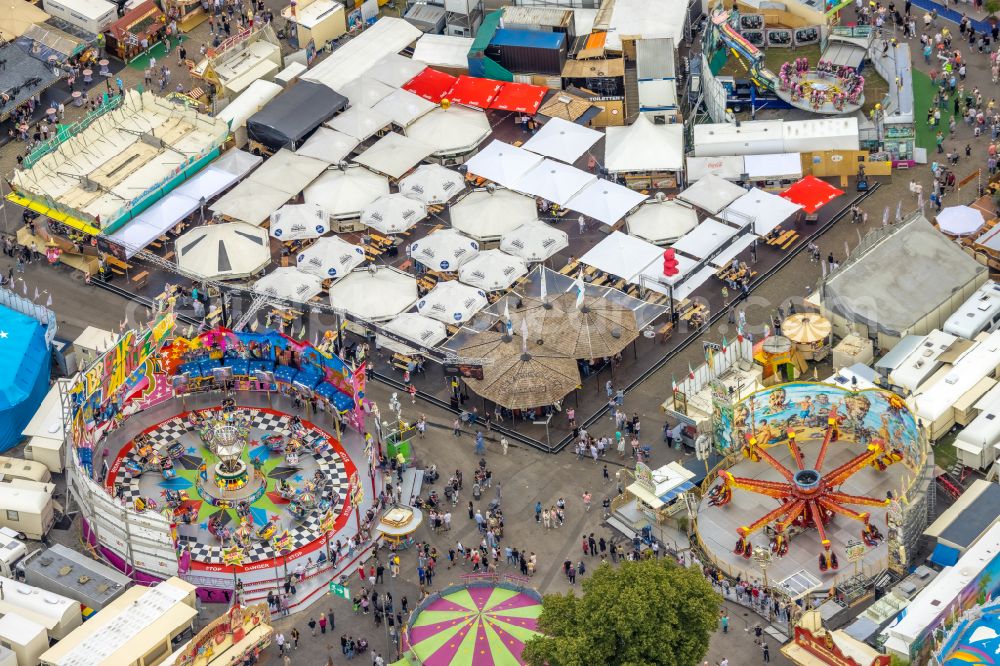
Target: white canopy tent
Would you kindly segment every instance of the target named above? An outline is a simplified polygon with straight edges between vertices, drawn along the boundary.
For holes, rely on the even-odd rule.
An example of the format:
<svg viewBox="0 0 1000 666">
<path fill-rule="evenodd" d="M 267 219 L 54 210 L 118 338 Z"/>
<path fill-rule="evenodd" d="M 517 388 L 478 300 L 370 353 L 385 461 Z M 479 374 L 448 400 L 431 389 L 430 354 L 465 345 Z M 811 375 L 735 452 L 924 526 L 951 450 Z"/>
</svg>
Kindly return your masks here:
<svg viewBox="0 0 1000 666">
<path fill-rule="evenodd" d="M 743 157 L 745 172 L 749 180 L 778 179 L 793 180 L 802 179 L 802 170 L 801 157 L 799 153 L 778 153 L 773 154 L 747 155 Z"/>
<path fill-rule="evenodd" d="M 741 197 L 747 194 L 747 190 L 717 175 L 709 173 L 704 176 L 682 191 L 678 196 L 682 200 L 700 208 L 713 215 L 717 214 L 726 207 Z"/>
<path fill-rule="evenodd" d="M 426 68 L 426 63 L 403 56 L 397 52 L 403 49 L 398 49 L 381 57 L 365 71 L 365 76 L 382 82 L 394 88 L 399 88 L 411 80 Z"/>
<path fill-rule="evenodd" d="M 709 263 L 717 268 L 721 268 L 727 265 L 742 252 L 748 248 L 758 238 L 752 234 L 747 234 L 734 240 L 721 252 L 711 259 Z"/>
<path fill-rule="evenodd" d="M 313 203 L 288 204 L 271 214 L 270 235 L 281 241 L 288 241 L 312 239 L 321 236 L 329 231 L 328 216 L 323 208 Z"/>
<path fill-rule="evenodd" d="M 758 235 L 765 235 L 801 210 L 800 206 L 780 196 L 766 192 L 757 188 L 753 188 L 748 192 L 725 208 L 718 217 L 723 220 L 735 225 L 744 226 L 752 223 L 751 231 Z"/>
<path fill-rule="evenodd" d="M 440 282 L 417 303 L 417 309 L 419 313 L 438 320 L 448 324 L 457 324 L 468 321 L 488 304 L 488 300 L 484 291 L 457 281 Z"/>
<path fill-rule="evenodd" d="M 594 181 L 580 191 L 567 202 L 566 207 L 595 219 L 607 225 L 613 225 L 646 199 L 646 195 L 608 180 L 600 179 Z"/>
<path fill-rule="evenodd" d="M 532 152 L 571 164 L 602 138 L 602 133 L 590 128 L 557 117 L 553 117 L 542 126 L 522 147 Z"/>
<path fill-rule="evenodd" d="M 500 250 L 519 257 L 529 262 L 540 262 L 546 260 L 569 245 L 567 233 L 551 226 L 540 220 L 536 220 L 523 224 L 503 235 L 500 244 Z"/>
<path fill-rule="evenodd" d="M 426 206 L 422 202 L 399 193 L 392 193 L 380 197 L 366 206 L 362 209 L 360 219 L 361 223 L 387 235 L 399 234 L 411 228 L 418 222 L 427 216 Z"/>
<path fill-rule="evenodd" d="M 606 132 L 604 167 L 612 173 L 667 171 L 682 171 L 684 167 L 684 150 L 683 125 L 679 123 L 656 125 L 646 115 L 640 114 L 632 125 L 607 127 Z"/>
<path fill-rule="evenodd" d="M 311 137 L 304 142 L 296 152 L 296 154 L 313 158 L 331 165 L 339 164 L 359 145 L 359 140 L 351 136 L 326 127 L 319 127 Z"/>
<path fill-rule="evenodd" d="M 537 208 L 533 198 L 504 189 L 499 189 L 492 192 L 483 189 L 471 192 L 450 207 L 450 219 L 454 228 L 481 242 L 496 240 L 523 224 L 538 220 Z"/>
<path fill-rule="evenodd" d="M 442 229 L 414 242 L 410 246 L 410 256 L 412 260 L 434 271 L 451 272 L 458 271 L 463 264 L 478 254 L 479 250 L 479 244 L 455 229 Z"/>
<path fill-rule="evenodd" d="M 254 274 L 266 267 L 271 261 L 269 237 L 265 230 L 242 222 L 198 226 L 175 240 L 175 249 L 178 266 L 184 271 L 198 275 L 205 279 L 238 279 Z"/>
<path fill-rule="evenodd" d="M 313 158 L 298 155 L 286 149 L 282 149 L 211 206 L 212 211 L 236 220 L 244 221 L 258 226 L 286 202 L 297 195 L 328 167 L 327 163 Z"/>
<path fill-rule="evenodd" d="M 372 109 L 362 106 L 352 106 L 342 113 L 327 121 L 326 126 L 362 141 L 366 140 L 391 124 L 391 120 Z"/>
<path fill-rule="evenodd" d="M 255 283 L 252 288 L 255 293 L 273 297 L 281 300 L 305 303 L 322 291 L 322 280 L 318 277 L 293 267 L 278 267 L 272 272 L 266 275 Z"/>
<path fill-rule="evenodd" d="M 203 199 L 207 202 L 215 197 L 239 180 L 240 176 L 210 165 L 174 189 L 171 195 L 177 195 L 186 196 L 197 201 Z"/>
<path fill-rule="evenodd" d="M 603 272 L 623 278 L 630 282 L 648 266 L 662 257 L 663 249 L 646 241 L 620 232 L 614 231 L 580 258 L 581 263 L 594 267 Z"/>
<path fill-rule="evenodd" d="M 976 233 L 985 225 L 985 219 L 979 210 L 966 205 L 947 206 L 936 215 L 937 226 L 946 234 L 954 236 L 964 236 Z"/>
<path fill-rule="evenodd" d="M 643 205 L 626 219 L 629 234 L 643 239 L 657 245 L 664 245 L 679 238 L 696 227 L 698 223 L 698 216 L 696 211 L 689 206 L 676 200 L 650 201 Z"/>
<path fill-rule="evenodd" d="M 542 164 L 543 158 L 522 148 L 515 147 L 499 140 L 494 140 L 466 162 L 467 171 L 508 188 L 525 191 L 518 187 L 524 175 L 536 167 Z"/>
<path fill-rule="evenodd" d="M 399 182 L 399 192 L 420 200 L 429 205 L 434 204 L 444 204 L 465 190 L 464 178 L 461 174 L 438 164 L 421 164 L 409 175 Z"/>
<path fill-rule="evenodd" d="M 686 276 L 682 282 L 673 289 L 673 298 L 676 300 L 682 300 L 687 298 L 698 288 L 704 284 L 716 274 L 717 269 L 712 266 L 705 266 L 691 274 Z"/>
<path fill-rule="evenodd" d="M 211 168 L 222 170 L 235 175 L 241 178 L 249 173 L 259 166 L 263 161 L 263 156 L 255 155 L 246 151 L 234 148 L 224 153 L 216 160 L 210 164 Z"/>
<path fill-rule="evenodd" d="M 450 72 L 468 70 L 468 54 L 472 47 L 474 41 L 473 37 L 466 37 L 451 35 L 426 34 L 416 41 L 413 55 L 414 59 L 435 68 L 442 68 Z"/>
<path fill-rule="evenodd" d="M 692 277 L 692 273 L 699 263 L 683 255 L 677 255 L 678 267 L 678 274 L 667 278 L 662 272 L 662 252 L 661 257 L 641 270 L 637 275 L 628 281 L 669 296 L 672 292 L 675 299 L 679 299 L 678 292 Z"/>
<path fill-rule="evenodd" d="M 715 175 L 730 181 L 739 181 L 745 173 L 744 166 L 744 156 L 730 156 L 704 157 L 686 156 L 688 182 L 693 183 L 710 174 Z"/>
<path fill-rule="evenodd" d="M 399 178 L 410 170 L 433 152 L 433 148 L 416 140 L 395 132 L 389 132 L 381 138 L 373 145 L 355 158 L 354 161 L 367 167 L 374 171 L 385 174 L 395 179 Z"/>
<path fill-rule="evenodd" d="M 735 228 L 712 219 L 706 219 L 672 245 L 674 250 L 699 259 L 706 258 L 723 246 L 734 236 L 738 233 Z"/>
<path fill-rule="evenodd" d="M 365 269 L 355 270 L 331 286 L 329 292 L 330 302 L 334 307 L 342 309 L 354 316 L 367 321 L 383 321 L 389 319 L 410 308 L 418 297 L 417 284 L 415 278 L 390 267 L 380 267 L 370 266 Z"/>
<path fill-rule="evenodd" d="M 461 282 L 488 292 L 505 290 L 528 272 L 526 263 L 523 259 L 506 253 L 498 249 L 490 249 L 479 254 L 464 264 L 459 270 L 459 278 Z"/>
<path fill-rule="evenodd" d="M 463 155 L 477 148 L 493 131 L 485 112 L 460 105 L 453 105 L 448 108 L 437 107 L 420 117 L 406 128 L 406 135 L 433 147 L 435 156 Z"/>
<path fill-rule="evenodd" d="M 111 240 L 125 248 L 126 257 L 130 258 L 143 249 L 150 243 L 199 208 L 199 200 L 181 195 L 170 194 L 160 200 L 135 217 L 123 227 L 109 236 Z"/>
<path fill-rule="evenodd" d="M 571 198 L 587 186 L 596 181 L 594 175 L 571 166 L 551 159 L 546 159 L 528 171 L 524 173 L 512 189 L 538 196 L 562 206 L 566 206 Z"/>
<path fill-rule="evenodd" d="M 315 275 L 323 279 L 338 279 L 346 275 L 365 261 L 365 252 L 362 247 L 349 243 L 337 236 L 330 236 L 321 238 L 298 254 L 296 258 L 296 265 L 299 270 Z"/>
<path fill-rule="evenodd" d="M 397 89 L 372 107 L 375 112 L 389 119 L 397 126 L 405 129 L 426 114 L 439 107 L 430 101 L 404 89 Z"/>
<path fill-rule="evenodd" d="M 352 107 L 360 106 L 367 108 L 371 108 L 394 91 L 394 88 L 368 76 L 361 76 L 342 86 L 337 92 L 347 98 Z"/>
<path fill-rule="evenodd" d="M 362 167 L 350 167 L 343 170 L 330 170 L 325 172 L 303 191 L 306 203 L 314 203 L 322 207 L 333 219 L 345 219 L 359 216 L 363 208 L 383 196 L 389 194 L 390 189 L 388 179 L 384 176 L 374 173 Z"/>
<path fill-rule="evenodd" d="M 444 323 L 417 313 L 405 312 L 380 326 L 382 330 L 411 341 L 425 348 L 433 348 L 439 344 L 447 338 L 447 330 Z M 386 348 L 405 355 L 412 355 L 415 350 L 386 336 L 376 334 L 376 345 L 380 348 Z"/>
<path fill-rule="evenodd" d="M 395 82 L 405 72 L 401 72 L 402 66 L 423 68 L 423 63 L 416 63 L 396 54 L 420 38 L 421 31 L 410 23 L 400 18 L 383 17 L 370 27 L 346 43 L 305 73 L 301 78 L 326 85 L 333 90 L 338 90 L 358 76 L 367 73 L 371 77 L 398 88 L 413 76 L 399 83 Z M 398 63 L 399 59 L 407 60 L 407 63 Z M 374 65 L 381 65 L 377 71 Z"/>
</svg>

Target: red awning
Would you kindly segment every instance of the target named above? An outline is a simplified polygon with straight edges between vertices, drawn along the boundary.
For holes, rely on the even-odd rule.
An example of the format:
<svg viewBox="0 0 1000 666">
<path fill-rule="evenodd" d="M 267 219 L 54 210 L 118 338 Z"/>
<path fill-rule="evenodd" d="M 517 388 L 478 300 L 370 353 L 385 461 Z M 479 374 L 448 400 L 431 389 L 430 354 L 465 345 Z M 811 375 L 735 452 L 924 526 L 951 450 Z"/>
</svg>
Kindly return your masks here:
<svg viewBox="0 0 1000 666">
<path fill-rule="evenodd" d="M 802 206 L 807 214 L 812 214 L 831 201 L 845 192 L 816 177 L 809 175 L 787 188 L 780 196 L 792 202 Z"/>
<path fill-rule="evenodd" d="M 445 96 L 453 103 L 485 109 L 490 108 L 490 104 L 500 91 L 502 83 L 495 80 L 462 75 L 458 77 L 453 87 Z"/>
<path fill-rule="evenodd" d="M 535 114 L 541 105 L 545 96 L 549 89 L 543 86 L 521 83 L 504 83 L 499 93 L 492 101 L 489 108 L 508 111 Z"/>
<path fill-rule="evenodd" d="M 423 70 L 416 76 L 403 86 L 403 89 L 436 103 L 441 101 L 455 84 L 457 78 L 429 67 Z"/>
</svg>

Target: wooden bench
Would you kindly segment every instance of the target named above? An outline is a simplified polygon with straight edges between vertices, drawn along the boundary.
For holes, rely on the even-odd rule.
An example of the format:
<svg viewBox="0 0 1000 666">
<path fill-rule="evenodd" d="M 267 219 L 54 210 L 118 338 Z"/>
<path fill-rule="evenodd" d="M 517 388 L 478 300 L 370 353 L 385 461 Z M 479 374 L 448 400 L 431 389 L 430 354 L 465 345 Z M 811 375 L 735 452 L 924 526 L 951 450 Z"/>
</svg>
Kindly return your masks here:
<svg viewBox="0 0 1000 666">
<path fill-rule="evenodd" d="M 148 285 L 148 281 L 149 275 L 148 271 L 143 271 L 131 277 L 131 281 L 133 285 L 137 288 L 142 288 Z"/>
<path fill-rule="evenodd" d="M 398 370 L 403 371 L 407 370 L 409 364 L 413 362 L 413 361 L 410 357 L 397 352 L 393 354 L 390 361 L 392 366 L 393 367 Z"/>
<path fill-rule="evenodd" d="M 169 261 L 173 260 L 175 257 L 175 252 L 172 250 L 167 252 L 164 256 L 165 259 Z"/>
<path fill-rule="evenodd" d="M 560 269 L 559 273 L 565 275 L 570 275 L 578 267 L 579 263 L 577 260 L 573 262 L 568 264 L 561 269 Z"/>
<path fill-rule="evenodd" d="M 666 344 L 667 340 L 671 337 L 674 329 L 674 325 L 671 321 L 667 321 L 664 325 L 657 329 L 656 334 L 658 339 L 661 344 Z"/>
</svg>

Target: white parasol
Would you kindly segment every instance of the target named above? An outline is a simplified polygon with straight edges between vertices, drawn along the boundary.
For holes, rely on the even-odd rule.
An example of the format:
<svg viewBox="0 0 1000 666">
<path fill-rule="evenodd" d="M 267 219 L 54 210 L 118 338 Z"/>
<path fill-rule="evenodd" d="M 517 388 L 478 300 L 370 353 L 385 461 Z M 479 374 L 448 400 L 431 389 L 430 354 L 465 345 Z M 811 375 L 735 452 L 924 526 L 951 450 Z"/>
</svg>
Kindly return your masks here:
<svg viewBox="0 0 1000 666">
<path fill-rule="evenodd" d="M 461 174 L 438 164 L 425 164 L 416 168 L 414 172 L 400 181 L 399 186 L 399 192 L 420 200 L 427 204 L 444 204 L 464 190 L 464 180 Z"/>
<path fill-rule="evenodd" d="M 475 256 L 479 251 L 479 244 L 466 236 L 453 229 L 445 229 L 432 233 L 410 245 L 410 255 L 413 260 L 435 271 L 457 271 L 467 261 Z"/>
<path fill-rule="evenodd" d="M 417 308 L 419 313 L 446 323 L 455 324 L 467 321 L 487 305 L 488 301 L 484 291 L 455 281 L 447 281 L 438 283 L 428 294 L 418 301 Z"/>
<path fill-rule="evenodd" d="M 964 205 L 946 207 L 938 213 L 936 220 L 939 227 L 944 233 L 955 236 L 963 236 L 972 234 L 982 228 L 985 223 L 982 213 L 977 209 Z"/>
<path fill-rule="evenodd" d="M 397 234 L 407 231 L 427 215 L 426 207 L 423 203 L 399 193 L 394 193 L 382 196 L 363 208 L 361 214 L 361 223 L 387 235 Z"/>
<path fill-rule="evenodd" d="M 500 249 L 530 262 L 544 261 L 568 246 L 568 234 L 541 221 L 537 220 L 522 225 L 503 235 L 500 244 Z"/>
<path fill-rule="evenodd" d="M 318 205 L 313 203 L 304 204 L 288 204 L 271 214 L 270 235 L 275 238 L 282 241 L 289 241 L 316 238 L 329 231 L 328 216 L 324 209 Z"/>
<path fill-rule="evenodd" d="M 362 247 L 351 244 L 336 236 L 321 238 L 297 255 L 297 266 L 299 270 L 315 275 L 323 279 L 335 278 L 341 278 L 365 261 L 365 253 Z"/>
<path fill-rule="evenodd" d="M 459 271 L 459 279 L 466 284 L 479 288 L 487 292 L 505 290 L 521 277 L 527 274 L 527 267 L 524 260 L 496 249 L 491 249 L 481 253 L 463 265 Z"/>
<path fill-rule="evenodd" d="M 253 292 L 287 301 L 304 303 L 319 293 L 322 288 L 321 278 L 292 267 L 279 267 L 256 282 L 253 286 Z"/>
</svg>

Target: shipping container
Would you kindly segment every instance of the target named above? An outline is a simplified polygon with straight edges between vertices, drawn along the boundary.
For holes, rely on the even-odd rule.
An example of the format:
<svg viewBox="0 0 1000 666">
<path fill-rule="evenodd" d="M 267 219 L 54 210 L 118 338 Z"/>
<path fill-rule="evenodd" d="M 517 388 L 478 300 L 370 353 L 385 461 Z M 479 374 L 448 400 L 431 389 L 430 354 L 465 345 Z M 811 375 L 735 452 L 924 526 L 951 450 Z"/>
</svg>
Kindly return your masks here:
<svg viewBox="0 0 1000 666">
<path fill-rule="evenodd" d="M 413 4 L 406 13 L 403 18 L 426 34 L 440 35 L 444 30 L 445 26 L 445 8 L 429 4 Z"/>
<path fill-rule="evenodd" d="M 529 30 L 566 33 L 571 42 L 575 37 L 574 13 L 571 9 L 546 7 L 528 7 L 508 6 L 503 9 L 502 27 L 506 29 L 517 30 Z"/>
<path fill-rule="evenodd" d="M 511 72 L 531 73 L 555 75 L 560 75 L 567 59 L 567 41 L 564 33 L 529 30 L 518 30 L 498 29 L 486 50 L 486 55 Z"/>
</svg>

